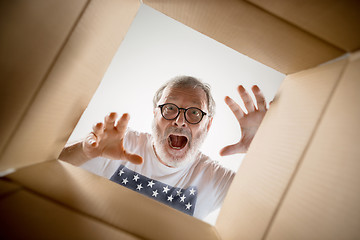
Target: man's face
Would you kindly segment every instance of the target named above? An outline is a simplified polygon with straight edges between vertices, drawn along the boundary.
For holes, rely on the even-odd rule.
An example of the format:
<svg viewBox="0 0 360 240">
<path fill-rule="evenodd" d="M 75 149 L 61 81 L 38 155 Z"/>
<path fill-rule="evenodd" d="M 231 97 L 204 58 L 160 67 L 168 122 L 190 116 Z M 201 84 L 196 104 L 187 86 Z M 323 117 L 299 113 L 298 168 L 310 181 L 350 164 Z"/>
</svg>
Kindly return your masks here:
<svg viewBox="0 0 360 240">
<path fill-rule="evenodd" d="M 180 167 L 195 159 L 197 152 L 205 138 L 210 127 L 212 119 L 206 116 L 197 124 L 191 124 L 185 120 L 184 111 L 180 110 L 178 117 L 172 120 L 166 120 L 161 114 L 160 108 L 155 108 L 154 113 L 153 129 L 154 145 L 155 151 L 160 161 L 164 164 L 170 167 Z M 161 98 L 158 103 L 159 104 L 172 103 L 181 108 L 197 107 L 208 114 L 207 99 L 205 92 L 200 88 L 165 88 Z"/>
</svg>

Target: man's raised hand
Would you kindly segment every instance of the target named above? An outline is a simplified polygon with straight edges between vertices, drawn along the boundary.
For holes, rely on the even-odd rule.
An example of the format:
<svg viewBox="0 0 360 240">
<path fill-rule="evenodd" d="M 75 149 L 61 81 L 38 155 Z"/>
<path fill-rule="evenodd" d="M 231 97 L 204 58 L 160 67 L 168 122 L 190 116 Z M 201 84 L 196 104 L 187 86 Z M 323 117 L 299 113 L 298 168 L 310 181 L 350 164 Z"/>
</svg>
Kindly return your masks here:
<svg viewBox="0 0 360 240">
<path fill-rule="evenodd" d="M 248 113 L 246 114 L 241 108 L 234 100 L 227 96 L 224 100 L 234 114 L 236 118 L 240 125 L 241 131 L 241 136 L 240 141 L 234 144 L 229 145 L 220 150 L 220 155 L 223 156 L 230 155 L 238 153 L 246 153 L 265 115 L 267 108 L 265 98 L 262 92 L 256 85 L 251 88 L 255 96 L 258 108 L 256 109 L 255 105 L 252 99 L 248 93 L 241 84 L 237 89 L 244 103 L 246 109 Z"/>
<path fill-rule="evenodd" d="M 89 158 L 94 158 L 100 156 L 111 159 L 116 160 L 126 160 L 131 162 L 135 164 L 140 164 L 143 162 L 143 158 L 139 155 L 128 153 L 124 148 L 123 143 L 126 130 L 130 118 L 129 114 L 123 114 L 121 118 L 116 123 L 117 117 L 117 113 L 112 112 L 105 117 L 104 123 L 101 122 L 94 125 L 93 130 L 85 139 L 82 144 L 82 148 L 85 155 Z"/>
</svg>

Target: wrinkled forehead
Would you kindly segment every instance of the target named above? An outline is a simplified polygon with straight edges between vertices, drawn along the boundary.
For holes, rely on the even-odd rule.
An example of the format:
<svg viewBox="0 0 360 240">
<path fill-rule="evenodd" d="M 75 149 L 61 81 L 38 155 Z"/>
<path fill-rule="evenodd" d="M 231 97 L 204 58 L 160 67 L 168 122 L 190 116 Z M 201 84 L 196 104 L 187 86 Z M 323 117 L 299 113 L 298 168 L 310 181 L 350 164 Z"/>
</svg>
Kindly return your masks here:
<svg viewBox="0 0 360 240">
<path fill-rule="evenodd" d="M 161 103 L 169 102 L 183 104 L 187 105 L 186 107 L 192 106 L 196 107 L 203 108 L 207 107 L 207 97 L 205 92 L 202 88 L 198 87 L 165 87 L 164 91 L 160 100 Z"/>
</svg>

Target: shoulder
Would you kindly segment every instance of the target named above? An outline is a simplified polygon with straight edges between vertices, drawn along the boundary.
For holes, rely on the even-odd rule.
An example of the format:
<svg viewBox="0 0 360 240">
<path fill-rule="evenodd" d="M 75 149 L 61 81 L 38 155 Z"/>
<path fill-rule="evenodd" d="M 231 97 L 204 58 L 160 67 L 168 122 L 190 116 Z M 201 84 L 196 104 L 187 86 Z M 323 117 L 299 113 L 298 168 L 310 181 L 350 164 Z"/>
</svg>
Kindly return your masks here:
<svg viewBox="0 0 360 240">
<path fill-rule="evenodd" d="M 216 182 L 220 180 L 231 181 L 235 174 L 235 172 L 223 166 L 217 161 L 212 159 L 208 156 L 201 153 L 199 156 L 199 161 L 198 159 L 197 167 L 201 169 L 205 174 L 212 178 Z"/>
<path fill-rule="evenodd" d="M 198 162 L 196 167 L 199 175 L 197 176 L 199 180 L 198 184 L 199 194 L 201 193 L 202 196 L 199 195 L 199 202 L 202 198 L 204 208 L 202 207 L 197 211 L 201 216 L 205 216 L 214 210 L 220 207 L 232 182 L 235 175 L 235 172 L 225 167 L 218 162 L 203 154 L 200 154 Z"/>
<path fill-rule="evenodd" d="M 144 144 L 150 141 L 151 141 L 151 135 L 148 133 L 141 132 L 135 131 L 131 129 L 128 129 L 124 138 L 124 141 L 125 147 L 133 148 L 131 147 L 139 146 L 139 144 Z"/>
<path fill-rule="evenodd" d="M 131 140 L 129 139 L 137 139 L 135 140 L 142 139 L 148 139 L 151 135 L 148 133 L 140 132 L 133 130 L 129 128 L 128 127 L 125 137 L 125 139 Z"/>
</svg>

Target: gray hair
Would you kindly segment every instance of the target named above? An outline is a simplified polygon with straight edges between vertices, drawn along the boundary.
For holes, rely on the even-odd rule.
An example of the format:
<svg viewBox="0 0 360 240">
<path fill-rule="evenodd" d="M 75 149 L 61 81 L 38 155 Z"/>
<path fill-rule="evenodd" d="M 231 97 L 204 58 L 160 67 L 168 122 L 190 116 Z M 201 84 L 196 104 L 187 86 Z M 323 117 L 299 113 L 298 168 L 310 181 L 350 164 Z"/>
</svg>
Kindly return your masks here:
<svg viewBox="0 0 360 240">
<path fill-rule="evenodd" d="M 209 84 L 204 83 L 200 80 L 194 77 L 188 76 L 178 76 L 171 79 L 159 88 L 156 92 L 153 98 L 153 103 L 154 109 L 156 108 L 159 101 L 162 96 L 163 92 L 166 87 L 188 88 L 194 88 L 194 89 L 198 87 L 204 90 L 205 93 L 207 97 L 207 101 L 208 113 L 209 117 L 213 117 L 215 113 L 215 102 L 211 94 L 211 88 Z"/>
</svg>

